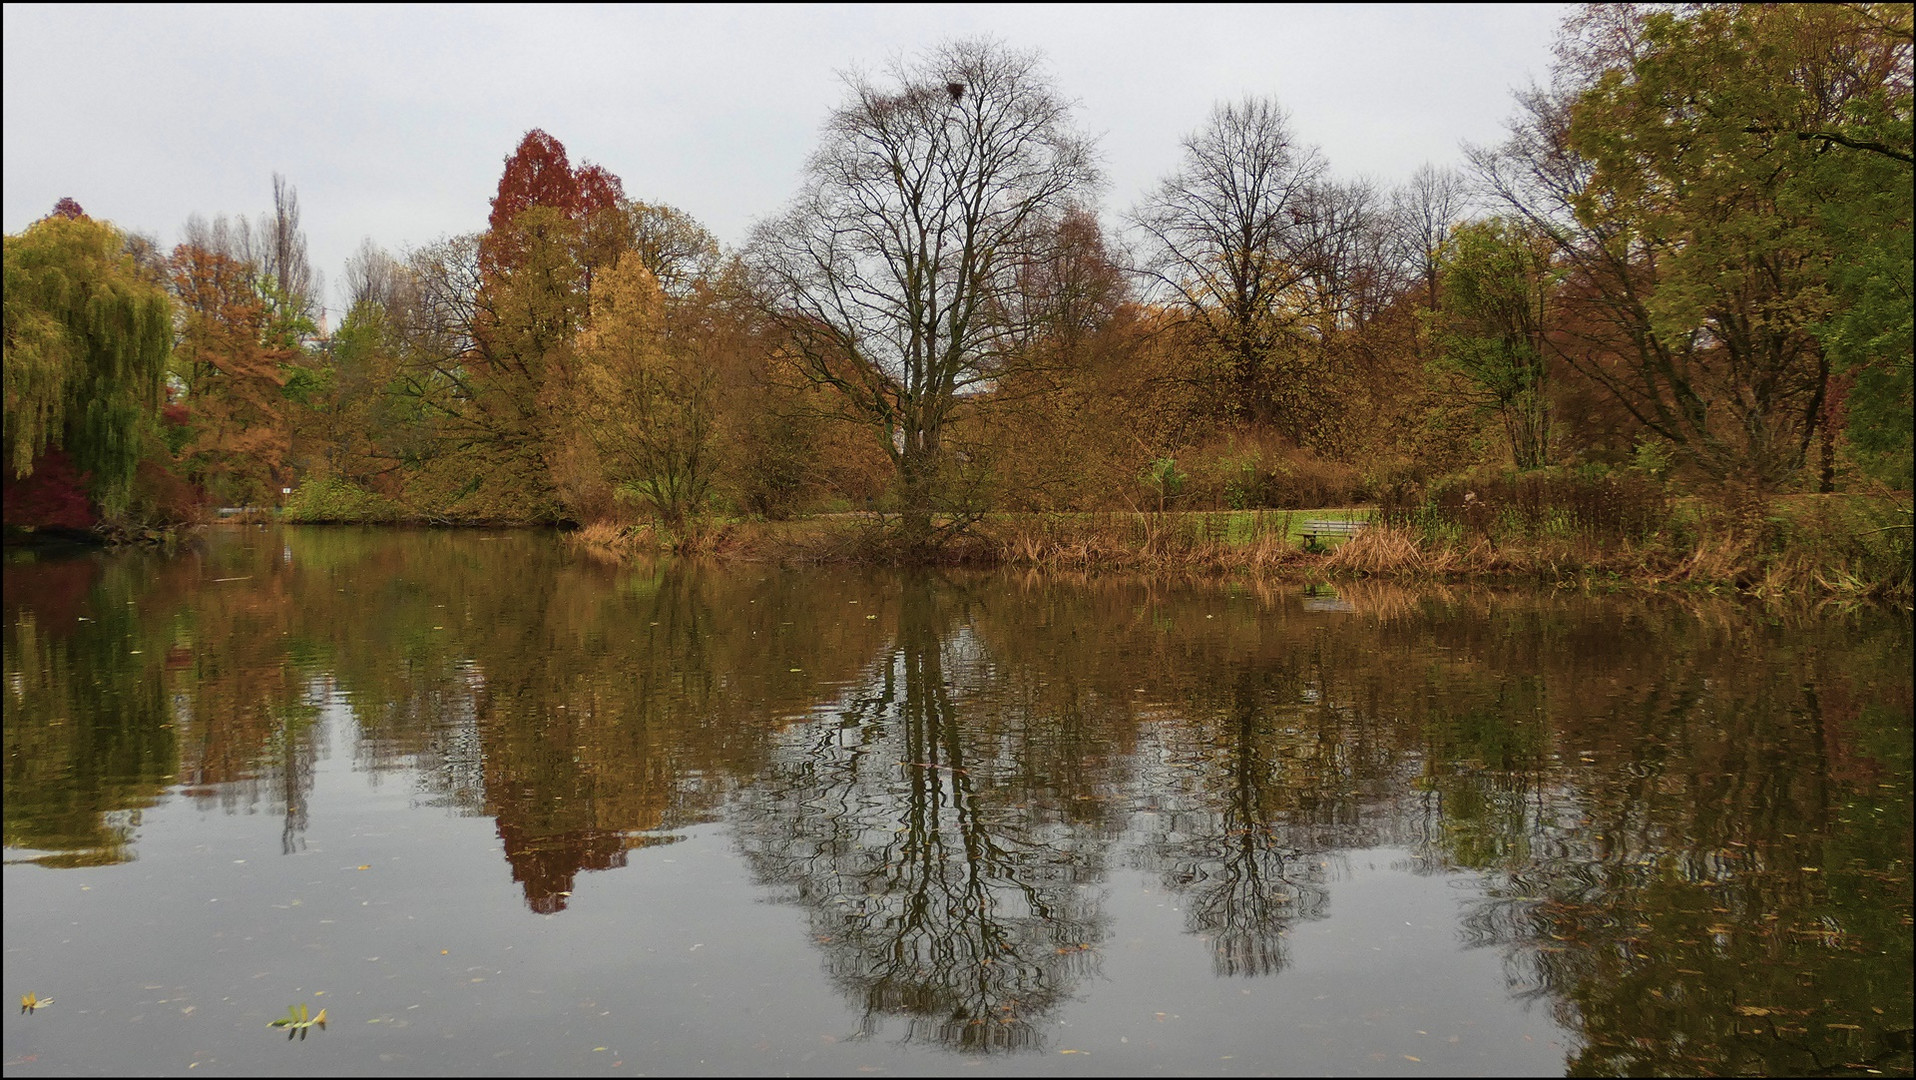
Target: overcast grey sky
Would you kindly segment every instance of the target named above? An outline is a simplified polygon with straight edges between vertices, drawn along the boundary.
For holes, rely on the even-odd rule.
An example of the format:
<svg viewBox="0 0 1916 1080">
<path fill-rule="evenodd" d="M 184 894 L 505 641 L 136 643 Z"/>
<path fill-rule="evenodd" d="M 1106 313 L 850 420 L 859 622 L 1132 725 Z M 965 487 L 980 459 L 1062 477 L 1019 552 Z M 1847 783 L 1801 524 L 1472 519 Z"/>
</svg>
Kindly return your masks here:
<svg viewBox="0 0 1916 1080">
<path fill-rule="evenodd" d="M 826 115 L 843 97 L 842 70 L 876 70 L 947 37 L 986 34 L 1044 53 L 1060 90 L 1081 102 L 1080 126 L 1098 137 L 1105 164 L 1107 221 L 1177 165 L 1181 138 L 1202 123 L 1217 100 L 1272 94 L 1289 110 L 1302 140 L 1321 146 L 1336 176 L 1398 184 L 1422 163 L 1459 164 L 1459 143 L 1498 140 L 1516 88 L 1547 78 L 1551 43 L 1569 5 L 991 6 L 322 7 L 5 5 L 4 12 L 4 230 L 15 234 L 70 194 L 93 215 L 172 244 L 189 213 L 256 215 L 271 206 L 271 173 L 282 172 L 298 190 L 312 261 L 332 282 L 363 236 L 395 251 L 483 226 L 504 160 L 528 128 L 542 127 L 565 144 L 572 162 L 595 161 L 621 177 L 631 197 L 680 206 L 732 245 L 791 196 Z"/>
</svg>

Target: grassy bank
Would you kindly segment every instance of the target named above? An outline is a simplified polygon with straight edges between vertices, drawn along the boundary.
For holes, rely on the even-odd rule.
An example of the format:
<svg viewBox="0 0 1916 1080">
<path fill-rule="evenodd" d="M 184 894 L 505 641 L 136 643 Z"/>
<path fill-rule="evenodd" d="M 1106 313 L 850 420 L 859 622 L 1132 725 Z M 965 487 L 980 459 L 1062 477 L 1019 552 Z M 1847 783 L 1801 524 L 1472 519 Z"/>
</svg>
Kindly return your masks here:
<svg viewBox="0 0 1916 1080">
<path fill-rule="evenodd" d="M 1783 509 L 1754 529 L 1728 515 L 1708 511 L 1674 515 L 1669 527 L 1644 538 L 1604 543 L 1585 537 L 1436 536 L 1408 525 L 1386 524 L 1369 529 L 1322 560 L 1326 569 L 1336 574 L 1445 578 L 1526 578 L 1555 583 L 1693 587 L 1713 591 L 1738 591 L 1769 599 L 1798 595 L 1873 597 L 1908 600 L 1912 594 L 1910 529 L 1906 512 L 1900 524 L 1879 511 L 1814 504 Z"/>
<path fill-rule="evenodd" d="M 1907 504 L 1863 497 L 1802 495 L 1743 505 L 1678 499 L 1620 529 L 1592 526 L 1562 508 L 1532 516 L 1503 512 L 1481 514 L 1473 499 L 1461 520 L 1441 514 L 1389 515 L 1362 508 L 1310 511 L 992 515 L 941 550 L 939 562 L 1080 572 L 1453 580 L 1478 579 L 1599 587 L 1667 587 L 1751 594 L 1758 597 L 1843 596 L 1909 600 L 1912 593 L 1911 515 Z M 903 560 L 885 518 L 848 514 L 780 522 L 746 521 L 706 525 L 686 535 L 669 535 L 647 526 L 595 526 L 570 534 L 573 542 L 606 558 L 663 551 L 799 564 L 892 563 Z M 1369 522 L 1356 537 L 1305 544 L 1308 523 L 1325 519 Z"/>
<path fill-rule="evenodd" d="M 977 520 L 934 554 L 933 562 L 1077 572 L 1259 576 L 1378 577 L 1431 580 L 1486 579 L 1601 587 L 1677 587 L 1769 597 L 1808 596 L 1876 597 L 1907 601 L 1912 597 L 1912 518 L 1909 497 L 1840 495 L 1669 497 L 1659 483 L 1635 474 L 1540 470 L 1530 474 L 1450 478 L 1424 490 L 1389 491 L 1379 506 L 1306 510 L 997 514 Z M 871 513 L 841 513 L 779 521 L 702 519 L 676 531 L 651 523 L 597 523 L 568 534 L 569 541 L 593 557 L 615 560 L 664 553 L 801 564 L 892 564 L 922 560 L 901 549 L 894 519 Z M 473 524 L 479 520 L 423 518 L 395 502 L 336 481 L 303 486 L 285 507 L 286 522 Z M 1326 520 L 1365 523 L 1356 537 L 1320 536 L 1311 544 L 1312 523 Z"/>
<path fill-rule="evenodd" d="M 1305 546 L 1307 523 L 1316 520 L 1365 521 L 1371 512 L 1362 508 L 1311 512 L 1247 511 L 1204 513 L 1085 513 L 989 515 L 941 548 L 932 561 L 950 564 L 1021 566 L 1048 570 L 1158 572 L 1176 571 L 1263 572 L 1320 564 L 1327 549 Z M 709 523 L 687 533 L 671 533 L 649 525 L 623 526 L 598 523 L 569 534 L 572 542 L 610 557 L 667 551 L 802 564 L 913 562 L 899 546 L 890 519 L 876 514 L 836 514 L 789 520 Z"/>
</svg>

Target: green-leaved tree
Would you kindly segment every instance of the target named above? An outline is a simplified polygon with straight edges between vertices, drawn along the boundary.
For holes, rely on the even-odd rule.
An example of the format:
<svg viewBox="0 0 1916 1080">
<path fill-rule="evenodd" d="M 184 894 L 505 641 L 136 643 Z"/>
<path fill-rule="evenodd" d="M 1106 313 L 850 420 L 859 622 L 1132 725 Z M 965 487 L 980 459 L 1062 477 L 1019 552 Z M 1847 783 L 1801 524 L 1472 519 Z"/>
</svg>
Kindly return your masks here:
<svg viewBox="0 0 1916 1080">
<path fill-rule="evenodd" d="M 1552 267 L 1550 242 L 1535 229 L 1506 218 L 1460 225 L 1443 244 L 1439 260 L 1440 302 L 1431 319 L 1437 368 L 1452 376 L 1473 404 L 1502 418 L 1516 467 L 1522 471 L 1549 465 L 1551 435 L 1546 338 L 1547 319 L 1560 274 Z"/>
<path fill-rule="evenodd" d="M 36 459 L 49 449 L 64 449 L 79 469 L 91 474 L 91 495 L 110 519 L 124 510 L 142 450 L 142 439 L 158 407 L 173 335 L 172 307 L 164 287 L 139 268 L 126 248 L 126 237 L 109 224 L 85 217 L 75 207 L 71 215 L 54 214 L 4 239 L 4 372 L 5 466 L 15 478 L 31 475 Z"/>
</svg>

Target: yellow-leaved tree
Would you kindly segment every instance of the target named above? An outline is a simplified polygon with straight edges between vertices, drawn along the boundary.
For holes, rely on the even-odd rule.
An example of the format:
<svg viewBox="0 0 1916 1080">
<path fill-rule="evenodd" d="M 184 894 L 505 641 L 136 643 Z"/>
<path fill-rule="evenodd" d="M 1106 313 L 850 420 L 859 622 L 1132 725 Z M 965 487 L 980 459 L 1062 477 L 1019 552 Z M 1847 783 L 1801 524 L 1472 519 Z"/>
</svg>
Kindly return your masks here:
<svg viewBox="0 0 1916 1080">
<path fill-rule="evenodd" d="M 669 330 L 666 297 L 658 281 L 636 254 L 628 254 L 595 282 L 590 323 L 578 338 L 579 369 L 577 407 L 583 433 L 598 457 L 603 475 L 622 497 L 645 505 L 668 528 L 678 532 L 708 504 L 718 466 L 717 444 L 719 368 Z"/>
</svg>

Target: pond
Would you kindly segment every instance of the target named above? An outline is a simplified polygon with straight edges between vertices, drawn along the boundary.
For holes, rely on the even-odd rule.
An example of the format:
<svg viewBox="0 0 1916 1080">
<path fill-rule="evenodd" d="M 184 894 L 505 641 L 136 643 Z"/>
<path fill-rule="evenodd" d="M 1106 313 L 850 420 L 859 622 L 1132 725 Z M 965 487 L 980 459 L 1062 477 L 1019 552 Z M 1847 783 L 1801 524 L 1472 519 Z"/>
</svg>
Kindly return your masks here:
<svg viewBox="0 0 1916 1080">
<path fill-rule="evenodd" d="M 1771 613 L 1720 601 L 1351 583 L 1324 585 L 599 562 L 548 533 L 222 527 L 186 554 L 10 555 L 5 567 L 5 974 L 9 994 L 53 1003 L 6 1013 L 5 1074 L 556 1074 L 1659 1074 L 1908 1072 L 1912 1062 L 1912 621 L 1901 609 Z M 328 1024 L 273 1028 L 292 1006 Z"/>
</svg>

